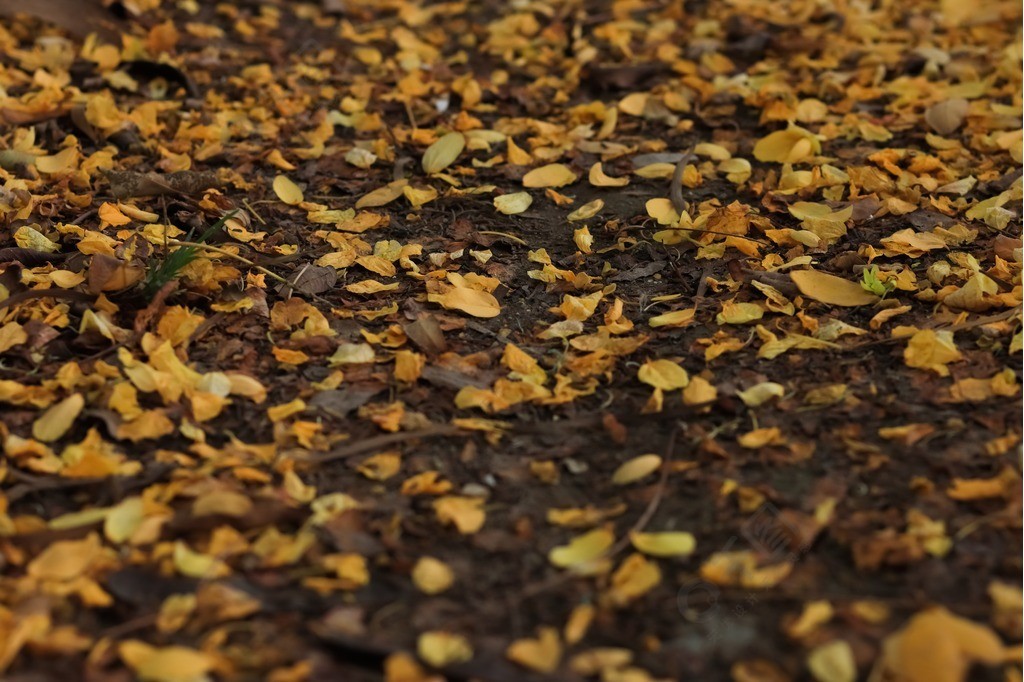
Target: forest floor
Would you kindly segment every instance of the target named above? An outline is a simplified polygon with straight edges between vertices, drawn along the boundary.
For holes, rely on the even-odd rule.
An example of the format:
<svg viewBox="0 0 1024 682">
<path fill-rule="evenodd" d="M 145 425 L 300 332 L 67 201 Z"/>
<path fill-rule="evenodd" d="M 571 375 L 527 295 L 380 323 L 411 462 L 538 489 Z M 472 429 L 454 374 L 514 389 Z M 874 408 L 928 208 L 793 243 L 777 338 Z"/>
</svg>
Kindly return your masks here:
<svg viewBox="0 0 1024 682">
<path fill-rule="evenodd" d="M 38 2 L 38 16 L 0 22 L 0 677 L 11 682 L 54 680 L 193 682 L 204 680 L 531 680 L 936 681 L 1021 679 L 1021 58 L 1019 2 L 622 1 L 223 3 L 138 1 L 115 3 L 122 17 L 83 3 Z"/>
</svg>

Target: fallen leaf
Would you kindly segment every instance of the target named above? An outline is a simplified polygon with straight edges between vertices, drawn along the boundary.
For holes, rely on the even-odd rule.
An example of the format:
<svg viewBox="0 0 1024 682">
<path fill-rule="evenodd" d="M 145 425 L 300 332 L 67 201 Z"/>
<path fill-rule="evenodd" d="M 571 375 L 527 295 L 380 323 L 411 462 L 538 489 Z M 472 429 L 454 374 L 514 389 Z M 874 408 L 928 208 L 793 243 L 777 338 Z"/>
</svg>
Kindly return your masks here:
<svg viewBox="0 0 1024 682">
<path fill-rule="evenodd" d="M 560 664 L 562 653 L 562 647 L 558 632 L 554 627 L 540 627 L 538 631 L 538 635 L 536 639 L 527 638 L 516 640 L 506 648 L 506 655 L 509 660 L 533 671 L 549 674 L 554 672 Z"/>
<path fill-rule="evenodd" d="M 789 273 L 801 294 L 820 302 L 834 305 L 850 307 L 873 304 L 878 301 L 879 297 L 867 291 L 856 282 L 852 282 L 836 276 L 813 270 L 797 270 Z"/>
<path fill-rule="evenodd" d="M 449 589 L 454 581 L 454 573 L 448 565 L 441 561 L 432 557 L 426 556 L 418 560 L 412 571 L 412 579 L 417 588 L 422 592 L 429 595 L 439 594 Z"/>
<path fill-rule="evenodd" d="M 430 294 L 427 299 L 451 310 L 459 310 L 475 317 L 484 318 L 492 318 L 500 314 L 501 308 L 496 298 L 488 292 L 464 287 L 454 287 L 442 294 Z"/>
<path fill-rule="evenodd" d="M 505 194 L 494 198 L 493 203 L 496 209 L 501 213 L 508 215 L 513 215 L 521 213 L 527 210 L 533 204 L 533 198 L 528 192 L 518 192 L 517 193 Z"/>
<path fill-rule="evenodd" d="M 816 135 L 805 129 L 791 123 L 787 129 L 771 133 L 757 142 L 754 147 L 753 153 L 756 159 L 763 162 L 790 163 L 796 163 L 807 160 L 813 156 L 821 153 L 821 145 Z"/>
<path fill-rule="evenodd" d="M 142 682 L 199 682 L 210 678 L 205 674 L 214 668 L 214 659 L 207 653 L 181 646 L 155 647 L 137 640 L 128 640 L 120 643 L 117 647 L 118 652 L 123 661 L 131 668 Z"/>
<path fill-rule="evenodd" d="M 977 663 L 992 666 L 1002 663 L 1007 652 L 996 634 L 988 627 L 960 617 L 941 607 L 934 607 L 914 615 L 904 628 L 890 636 L 884 643 L 878 666 L 881 671 L 908 682 L 960 682 L 966 679 L 972 664 Z"/>
<path fill-rule="evenodd" d="M 466 142 L 465 136 L 459 132 L 450 132 L 439 139 L 428 147 L 422 158 L 422 167 L 425 173 L 430 174 L 437 173 L 451 165 L 455 161 L 465 148 Z"/>
<path fill-rule="evenodd" d="M 953 332 L 949 331 L 920 330 L 913 334 L 904 351 L 904 360 L 907 366 L 920 369 L 930 370 L 941 376 L 949 376 L 949 370 L 946 365 L 960 360 L 962 356 L 954 341 Z"/>
<path fill-rule="evenodd" d="M 468 640 L 459 634 L 443 631 L 429 631 L 421 634 L 417 640 L 417 653 L 424 662 L 436 668 L 440 668 L 468 661 L 473 658 L 473 650 Z"/>
<path fill-rule="evenodd" d="M 295 183 L 285 176 L 281 175 L 277 175 L 274 179 L 273 184 L 273 189 L 278 198 L 285 204 L 294 205 L 301 203 L 303 200 L 303 192 Z"/>
<path fill-rule="evenodd" d="M 834 640 L 813 649 L 808 655 L 807 666 L 817 682 L 856 682 L 857 676 L 857 669 L 852 649 L 848 643 L 842 640 Z"/>
<path fill-rule="evenodd" d="M 630 534 L 630 540 L 632 544 L 638 551 L 650 556 L 661 557 L 688 556 L 695 550 L 696 544 L 694 536 L 689 532 L 666 531 L 664 532 L 634 532 Z"/>
<path fill-rule="evenodd" d="M 689 376 L 685 369 L 676 363 L 666 359 L 659 359 L 644 363 L 638 370 L 638 377 L 640 381 L 653 387 L 668 391 L 684 388 L 689 382 Z"/>
<path fill-rule="evenodd" d="M 522 182 L 524 187 L 531 188 L 557 188 L 574 183 L 578 178 L 565 164 L 556 163 L 543 166 L 532 170 L 523 176 Z"/>
<path fill-rule="evenodd" d="M 85 400 L 81 394 L 75 393 L 47 409 L 32 425 L 32 431 L 33 437 L 42 442 L 53 442 L 60 439 L 71 427 L 84 408 Z"/>
<path fill-rule="evenodd" d="M 928 108 L 925 112 L 925 121 L 937 133 L 944 136 L 955 132 L 962 124 L 968 112 L 969 102 L 962 98 L 952 98 L 935 104 Z"/>
<path fill-rule="evenodd" d="M 601 528 L 589 532 L 573 539 L 566 545 L 553 548 L 548 556 L 551 563 L 560 568 L 570 568 L 579 567 L 593 562 L 602 557 L 614 542 L 614 535 L 608 530 Z"/>
<path fill-rule="evenodd" d="M 622 187 L 629 184 L 629 178 L 625 176 L 617 178 L 611 177 L 605 174 L 601 162 L 597 162 L 591 168 L 589 172 L 589 181 L 593 186 L 600 187 Z"/>
<path fill-rule="evenodd" d="M 613 474 L 611 480 L 616 485 L 627 485 L 642 479 L 659 469 L 662 464 L 662 459 L 659 455 L 653 454 L 646 454 L 634 458 L 620 465 Z"/>
<path fill-rule="evenodd" d="M 483 508 L 484 500 L 480 498 L 455 496 L 445 496 L 435 500 L 433 505 L 436 515 L 442 523 L 454 525 L 460 533 L 466 535 L 475 533 L 483 526 L 486 516 Z"/>
</svg>

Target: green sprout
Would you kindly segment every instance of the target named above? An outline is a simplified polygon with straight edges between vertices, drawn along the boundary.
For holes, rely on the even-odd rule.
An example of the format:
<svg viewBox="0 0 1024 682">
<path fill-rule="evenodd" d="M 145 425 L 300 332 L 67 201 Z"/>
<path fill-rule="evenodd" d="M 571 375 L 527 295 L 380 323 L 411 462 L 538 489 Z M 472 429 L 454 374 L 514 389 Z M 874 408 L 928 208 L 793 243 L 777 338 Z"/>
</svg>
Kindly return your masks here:
<svg viewBox="0 0 1024 682">
<path fill-rule="evenodd" d="M 181 271 L 199 257 L 199 249 L 195 246 L 181 246 L 168 254 L 156 264 L 149 268 L 144 285 L 144 292 L 147 298 L 152 298 L 164 285 L 180 276 Z M 204 243 L 216 233 L 238 211 L 231 211 L 223 216 L 204 232 L 195 240 L 188 239 L 197 243 Z"/>
<path fill-rule="evenodd" d="M 877 266 L 872 266 L 863 270 L 860 285 L 867 291 L 883 298 L 896 288 L 895 282 L 890 279 L 885 280 L 881 280 L 878 275 L 879 271 Z"/>
</svg>

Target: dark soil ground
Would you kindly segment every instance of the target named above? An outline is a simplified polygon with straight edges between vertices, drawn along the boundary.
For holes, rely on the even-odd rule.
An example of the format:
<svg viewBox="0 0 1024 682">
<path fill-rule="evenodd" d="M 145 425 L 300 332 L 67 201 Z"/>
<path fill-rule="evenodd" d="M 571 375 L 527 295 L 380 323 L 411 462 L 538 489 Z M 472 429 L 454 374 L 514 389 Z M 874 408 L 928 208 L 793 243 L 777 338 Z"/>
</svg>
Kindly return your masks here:
<svg viewBox="0 0 1024 682">
<path fill-rule="evenodd" d="M 1020 84 L 999 66 L 1020 41 L 1006 32 L 1021 8 L 996 6 L 992 21 L 945 27 L 938 4 L 922 2 L 872 12 L 888 42 L 863 37 L 864 18 L 849 8 L 827 12 L 797 3 L 536 3 L 432 5 L 438 16 L 421 22 L 414 3 L 348 3 L 340 15 L 312 3 L 167 3 L 119 26 L 141 40 L 135 90 L 112 88 L 117 108 L 129 113 L 166 87 L 163 131 L 89 132 L 73 106 L 110 87 L 112 71 L 80 57 L 61 70 L 40 60 L 49 78 L 67 74 L 65 110 L 18 118 L 25 96 L 41 89 L 27 54 L 64 34 L 79 55 L 82 39 L 34 19 L 4 20 L 5 148 L 31 129 L 40 154 L 56 154 L 73 134 L 83 159 L 111 146 L 115 170 L 167 172 L 182 154 L 192 170 L 220 172 L 219 191 L 124 200 L 188 232 L 238 208 L 264 236 L 246 246 L 223 232 L 212 240 L 294 283 L 333 247 L 318 236 L 305 208 L 280 202 L 271 185 L 280 173 L 302 186 L 306 200 L 342 210 L 401 175 L 442 194 L 418 209 L 402 198 L 373 210 L 391 221 L 359 237 L 422 246 L 421 272 L 433 270 L 426 254 L 490 250 L 486 264 L 465 255 L 438 267 L 497 278 L 500 315 L 481 319 L 428 301 L 423 278 L 378 276 L 352 265 L 329 288 L 289 291 L 230 256 L 202 255 L 239 275 L 210 283 L 193 272 L 153 304 L 137 287 L 105 291 L 110 320 L 126 334 L 112 339 L 79 330 L 85 312 L 104 305 L 86 282 L 79 297 L 0 304 L 0 326 L 16 322 L 32 333 L 0 354 L 0 432 L 6 438 L 0 516 L 0 666 L 9 681 L 155 679 L 377 680 L 387 679 L 582 680 L 591 676 L 579 655 L 608 647 L 629 651 L 629 664 L 596 666 L 602 680 L 789 680 L 922 679 L 927 673 L 882 655 L 914 617 L 940 605 L 1019 649 L 1020 561 L 1020 391 L 957 402 L 951 388 L 964 379 L 990 379 L 1009 366 L 1018 384 L 1021 214 L 1019 197 L 1006 205 L 1013 215 L 1001 230 L 963 216 L 967 207 L 1019 184 L 1019 159 L 990 139 L 1006 131 L 984 113 L 998 104 L 1020 114 Z M 703 182 L 684 193 L 691 207 L 742 203 L 780 229 L 802 227 L 785 208 L 794 201 L 822 202 L 821 194 L 778 192 L 781 163 L 756 160 L 753 145 L 786 122 L 762 117 L 773 103 L 813 97 L 830 105 L 827 117 L 806 127 L 824 132 L 822 159 L 842 169 L 871 165 L 868 156 L 887 148 L 936 155 L 954 176 L 979 178 L 961 206 L 938 211 L 938 193 L 898 188 L 911 210 L 849 221 L 846 235 L 819 249 L 776 243 L 751 226 L 761 254 L 698 258 L 698 247 L 722 240 L 694 233 L 696 243 L 660 244 L 646 201 L 669 196 L 666 180 L 633 176 L 632 155 L 712 142 L 751 162 L 751 179 L 737 185 L 702 158 Z M 5 164 L 0 279 L 11 295 L 34 288 L 27 273 L 91 271 L 79 237 L 56 226 L 73 222 L 114 239 L 123 263 L 128 235 L 93 212 L 117 200 L 103 174 L 61 178 Z M 463 386 L 490 387 L 509 372 L 499 361 L 510 343 L 580 389 L 587 378 L 566 372 L 584 353 L 567 342 L 539 338 L 566 295 L 583 296 L 613 283 L 584 332 L 593 333 L 616 298 L 646 344 L 611 361 L 592 392 L 557 405 L 526 401 L 492 414 L 454 406 Z M 198 373 L 232 372 L 256 378 L 267 391 L 262 404 L 237 396 L 210 422 L 194 420 L 194 404 L 139 393 L 141 407 L 163 412 L 175 429 L 137 442 L 117 436 L 124 415 L 108 404 L 123 350 L 145 359 L 145 341 L 170 306 L 183 306 L 204 318 L 177 355 Z M 842 308 L 787 290 L 803 318 L 772 313 L 749 325 L 722 324 L 723 303 L 765 301 L 752 284 L 773 252 L 784 262 L 810 254 L 818 269 L 857 282 L 869 250 L 897 231 L 955 224 L 978 233 L 964 245 L 877 260 L 917 279 L 881 304 Z M 448 172 L 464 187 L 496 186 L 495 193 L 445 195 L 446 181 L 424 175 L 419 161 L 430 141 L 458 125 L 460 111 L 491 131 L 519 118 L 549 123 L 559 131 L 515 136 L 526 151 L 565 145 L 551 160 L 569 165 L 581 180 L 557 191 L 575 200 L 563 208 L 536 187 L 531 208 L 512 217 L 494 211 L 494 195 L 520 191 L 528 166 L 483 163 L 506 149 L 467 150 Z M 655 559 L 657 582 L 621 604 L 608 596 L 629 545 L 602 576 L 581 577 L 551 564 L 549 551 L 604 523 L 619 540 L 632 531 L 686 531 L 697 541 L 690 555 Z M 17 449 L 48 406 L 76 391 L 86 395 L 86 409 L 48 446 L 58 454 L 93 431 L 141 468 L 131 475 L 76 475 L 48 470 Z M 607 175 L 632 178 L 627 188 L 592 186 L 585 174 L 602 156 L 575 143 L 573 106 L 684 92 L 691 108 L 672 119 L 620 114 L 610 141 L 632 150 L 603 157 Z M 920 106 L 896 106 L 900 81 L 971 82 L 969 71 L 989 84 L 956 139 L 960 155 L 935 152 Z M 397 326 L 426 364 L 417 382 L 397 381 L 389 347 L 374 342 L 376 363 L 344 365 L 344 381 L 333 391 L 313 386 L 332 376 L 331 353 Z M 97 535 L 108 552 L 80 572 L 110 597 L 104 604 L 85 601 L 67 581 L 33 580 L 33 559 Z M 484 500 L 485 523 L 465 535 L 436 518 L 433 496 L 402 494 L 402 482 L 427 470 L 452 483 L 451 494 Z M 657 357 L 671 359 L 718 390 L 713 400 L 689 405 L 673 390 L 656 413 L 637 370 Z M 968 274 L 933 286 L 927 273 L 946 258 L 957 268 L 970 256 L 1000 289 L 984 309 L 962 311 L 921 292 L 964 287 Z M 896 326 L 953 331 L 961 356 L 947 376 L 909 365 Z M 100 518 L 54 524 L 64 515 L 106 508 L 138 495 L 159 524 L 150 540 L 113 541 Z M 194 678 L 140 671 L 122 645 L 130 641 L 202 651 L 208 664 Z M 834 319 L 862 330 L 826 349 L 795 349 L 766 360 L 756 328 L 809 335 Z M 417 653 L 424 632 L 459 634 L 473 648 L 471 657 L 399 676 L 399 652 Z M 319 156 L 294 151 L 346 97 L 360 99 L 382 124 L 363 130 L 338 125 Z M 334 334 L 300 338 L 272 325 L 269 313 L 292 293 L 324 314 Z M 509 660 L 507 647 L 546 626 L 560 631 L 558 664 L 546 673 Z M 761 586 L 707 572 L 712 556 L 748 552 L 760 567 L 790 564 L 788 576 Z M 213 557 L 217 533 L 236 535 L 243 550 L 219 555 L 227 569 L 219 575 L 188 575 L 172 557 L 176 543 Z M 288 491 L 288 471 L 321 496 L 345 492 L 361 505 L 313 527 L 311 506 Z M 940 640 L 966 666 L 946 679 L 1017 679 L 1019 660 L 984 661 Z M 309 578 L 334 577 L 325 556 L 361 555 L 369 571 L 365 584 L 316 590 Z M 411 569 L 426 555 L 443 561 L 456 576 L 452 589 L 430 596 L 417 587 Z M 529 252 L 544 248 L 556 267 L 598 278 L 588 289 L 536 280 Z M 26 224 L 55 239 L 64 264 L 30 262 L 14 232 Z M 623 486 L 611 481 L 620 464 L 647 452 L 661 455 L 666 471 Z M 275 560 L 253 548 L 272 531 L 289 541 L 311 531 L 313 544 L 290 560 Z M 597 198 L 605 205 L 591 220 L 592 254 L 580 253 L 566 214 Z M 572 529 L 549 522 L 551 509 L 619 508 L 621 513 Z M 841 672 L 822 673 L 813 653 L 838 640 L 851 655 L 855 678 Z M 398 62 L 415 58 L 429 64 L 427 94 L 403 95 Z M 196 500 L 210 493 L 249 497 L 244 513 L 196 514 Z M 374 481 L 358 468 L 370 455 L 400 453 L 400 473 Z M 353 144 L 376 141 L 392 155 L 363 170 L 345 159 Z M 894 136 L 880 143 L 828 130 L 854 120 L 890 128 Z M 687 327 L 651 328 L 649 317 L 689 306 L 697 311 Z M 485 86 L 481 105 L 465 106 L 451 84 L 467 74 Z M 783 386 L 783 396 L 752 406 L 737 394 L 766 381 Z M 442 330 L 448 357 L 408 328 L 424 318 Z M 593 621 L 577 642 L 563 633 L 571 614 L 594 605 Z M 1004 481 L 998 491 L 950 497 L 958 481 Z M 744 433 L 776 426 L 782 438 L 760 447 L 741 446 Z M 197 594 L 198 603 L 169 626 L 168 597 Z M 709 362 L 704 351 L 716 333 L 743 343 Z M 398 288 L 365 296 L 343 288 L 368 277 Z M 55 388 L 52 381 L 73 364 L 96 380 Z M 876 329 L 871 320 L 892 300 L 911 309 Z M 305 409 L 275 424 L 266 409 L 298 399 Z M 19 399 L 14 384 L 57 392 L 42 404 Z M 179 36 L 157 55 L 154 29 L 167 21 Z M 809 392 L 841 383 L 846 390 L 832 403 L 808 400 Z M 395 430 L 372 419 L 398 403 L 406 416 Z M 297 366 L 281 363 L 274 349 L 302 350 L 311 359 Z M 920 64 L 929 40 L 948 58 L 935 68 Z M 741 76 L 777 86 L 728 87 L 723 79 Z M 204 131 L 208 125 L 222 148 L 200 154 Z M 356 53 L 376 49 L 382 65 L 367 66 Z M 467 430 L 450 428 L 453 419 L 488 419 Z M 496 46 L 515 17 L 527 27 Z M 223 307 L 248 295 L 256 304 L 239 312 Z M 302 443 L 300 423 L 318 425 L 311 443 Z M 275 150 L 296 169 L 284 171 L 267 158 Z M 24 622 L 45 613 L 45 624 L 29 634 Z M 714 56 L 730 59 L 734 66 L 716 74 Z M 242 70 L 267 63 L 265 81 Z M 861 189 L 860 196 L 884 202 L 893 196 Z M 375 318 L 359 315 L 393 304 L 395 310 Z M 847 190 L 834 209 L 859 199 Z"/>
</svg>

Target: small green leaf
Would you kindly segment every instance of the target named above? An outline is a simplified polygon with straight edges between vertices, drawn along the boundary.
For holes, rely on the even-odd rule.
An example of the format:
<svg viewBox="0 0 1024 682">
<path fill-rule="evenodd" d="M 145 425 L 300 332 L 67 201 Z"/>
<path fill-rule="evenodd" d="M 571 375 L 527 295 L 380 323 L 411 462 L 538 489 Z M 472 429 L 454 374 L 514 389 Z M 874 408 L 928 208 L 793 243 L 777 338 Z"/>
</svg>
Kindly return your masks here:
<svg viewBox="0 0 1024 682">
<path fill-rule="evenodd" d="M 878 276 L 878 269 L 875 265 L 864 270 L 862 274 L 861 286 L 867 291 L 876 295 L 883 297 L 895 288 L 895 283 L 890 280 L 882 281 Z"/>
</svg>

